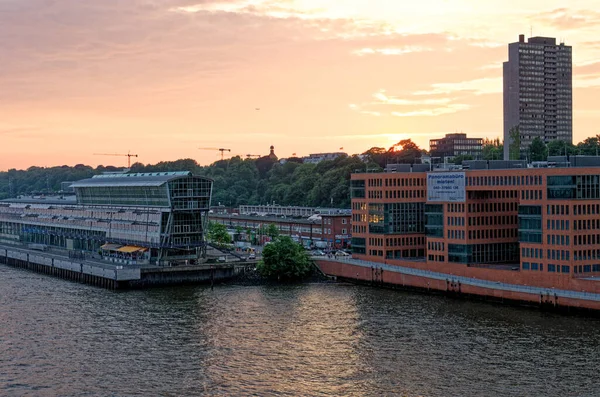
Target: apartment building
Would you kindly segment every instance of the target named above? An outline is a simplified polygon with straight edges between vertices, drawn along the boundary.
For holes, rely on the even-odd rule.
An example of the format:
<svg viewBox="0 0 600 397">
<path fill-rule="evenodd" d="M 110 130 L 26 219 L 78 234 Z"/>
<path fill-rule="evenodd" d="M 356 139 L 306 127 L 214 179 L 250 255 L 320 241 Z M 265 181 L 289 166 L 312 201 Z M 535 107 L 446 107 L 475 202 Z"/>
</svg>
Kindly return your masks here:
<svg viewBox="0 0 600 397">
<path fill-rule="evenodd" d="M 518 42 L 510 43 L 508 47 L 508 61 L 503 64 L 504 141 L 504 159 L 508 160 L 510 156 L 511 130 L 519 128 L 520 151 L 513 158 L 524 155 L 532 141 L 539 136 L 545 143 L 555 140 L 572 142 L 572 47 L 557 43 L 555 38 L 543 37 L 532 37 L 525 41 L 524 35 L 520 35 Z"/>
</svg>

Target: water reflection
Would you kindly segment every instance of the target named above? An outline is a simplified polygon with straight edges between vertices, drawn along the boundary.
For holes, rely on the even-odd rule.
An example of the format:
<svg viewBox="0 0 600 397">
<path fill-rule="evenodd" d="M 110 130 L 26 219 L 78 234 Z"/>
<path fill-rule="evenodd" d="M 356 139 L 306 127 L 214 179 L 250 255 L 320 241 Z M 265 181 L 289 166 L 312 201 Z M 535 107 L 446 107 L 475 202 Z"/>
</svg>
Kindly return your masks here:
<svg viewBox="0 0 600 397">
<path fill-rule="evenodd" d="M 554 395 L 596 395 L 595 368 L 600 364 L 598 320 L 558 316 L 533 311 L 445 299 L 438 297 L 346 285 L 308 285 L 288 287 L 247 287 L 233 286 L 170 288 L 116 293 L 0 266 L 0 395 L 15 396 L 96 395 L 240 395 L 377 396 L 387 395 L 428 396 L 480 395 L 493 396 Z"/>
</svg>

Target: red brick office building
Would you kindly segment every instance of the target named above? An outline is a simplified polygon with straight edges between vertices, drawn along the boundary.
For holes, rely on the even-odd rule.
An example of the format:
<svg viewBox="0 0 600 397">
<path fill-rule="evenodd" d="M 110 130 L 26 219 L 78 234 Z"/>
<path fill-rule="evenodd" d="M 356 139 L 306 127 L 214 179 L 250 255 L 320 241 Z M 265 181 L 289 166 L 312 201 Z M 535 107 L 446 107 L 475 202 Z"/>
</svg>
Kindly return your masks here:
<svg viewBox="0 0 600 397">
<path fill-rule="evenodd" d="M 439 171 L 427 172 L 415 166 L 392 172 L 353 174 L 351 183 L 352 201 L 352 245 L 354 258 L 392 264 L 399 260 L 413 259 L 427 264 L 429 268 L 450 271 L 461 265 L 469 267 L 503 267 L 532 274 L 537 272 L 576 277 L 600 276 L 600 162 L 583 156 L 572 158 L 569 167 L 557 165 L 551 168 L 529 168 L 525 162 L 482 161 L 464 162 L 468 169 L 456 171 Z"/>
</svg>

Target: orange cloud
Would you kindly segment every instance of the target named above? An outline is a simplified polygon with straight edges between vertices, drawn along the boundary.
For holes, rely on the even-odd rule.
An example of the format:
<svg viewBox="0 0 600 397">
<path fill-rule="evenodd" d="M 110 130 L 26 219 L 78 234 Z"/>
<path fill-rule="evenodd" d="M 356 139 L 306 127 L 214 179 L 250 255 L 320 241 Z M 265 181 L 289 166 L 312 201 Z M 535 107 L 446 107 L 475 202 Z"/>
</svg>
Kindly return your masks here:
<svg viewBox="0 0 600 397">
<path fill-rule="evenodd" d="M 272 143 L 280 157 L 296 152 L 299 156 L 312 151 L 334 151 L 342 146 L 352 154 L 377 145 L 388 146 L 392 137 L 413 137 L 423 147 L 430 139 L 455 128 L 483 137 L 497 137 L 502 129 L 501 62 L 507 58 L 506 42 L 515 41 L 523 23 L 540 17 L 550 36 L 567 36 L 574 47 L 574 76 L 576 112 L 574 117 L 576 139 L 595 134 L 600 116 L 593 113 L 600 90 L 596 61 L 600 58 L 600 47 L 589 40 L 600 31 L 592 21 L 596 18 L 591 0 L 579 2 L 580 11 L 559 10 L 559 0 L 532 1 L 524 12 L 516 0 L 494 1 L 461 0 L 453 4 L 440 0 L 421 2 L 302 0 L 143 0 L 61 1 L 32 0 L 24 1 L 0 1 L 0 56 L 0 104 L 1 122 L 0 169 L 45 165 L 87 163 L 93 165 L 120 160 L 94 157 L 95 152 L 135 151 L 143 163 L 189 157 L 204 163 L 215 161 L 215 156 L 196 147 L 227 145 L 236 153 L 266 153 Z M 582 31 L 571 28 L 580 24 Z"/>
</svg>

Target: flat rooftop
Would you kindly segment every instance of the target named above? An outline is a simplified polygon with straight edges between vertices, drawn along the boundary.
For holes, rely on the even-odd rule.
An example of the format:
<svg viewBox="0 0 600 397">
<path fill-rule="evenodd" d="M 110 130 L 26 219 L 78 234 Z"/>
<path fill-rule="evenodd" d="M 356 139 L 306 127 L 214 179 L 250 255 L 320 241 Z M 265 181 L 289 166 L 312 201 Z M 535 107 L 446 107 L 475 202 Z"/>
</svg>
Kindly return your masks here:
<svg viewBox="0 0 600 397">
<path fill-rule="evenodd" d="M 64 196 L 20 196 L 16 198 L 12 198 L 1 200 L 0 199 L 0 203 L 11 203 L 34 204 L 59 205 L 72 205 L 77 204 L 76 197 L 75 195 L 66 195 Z"/>
<path fill-rule="evenodd" d="M 299 218 L 287 217 L 285 218 L 273 216 L 247 215 L 221 214 L 212 213 L 208 215 L 209 219 L 222 219 L 241 220 L 257 222 L 271 222 L 290 223 L 311 225 L 321 225 L 321 219 L 317 220 L 310 220 L 307 218 Z"/>
</svg>

